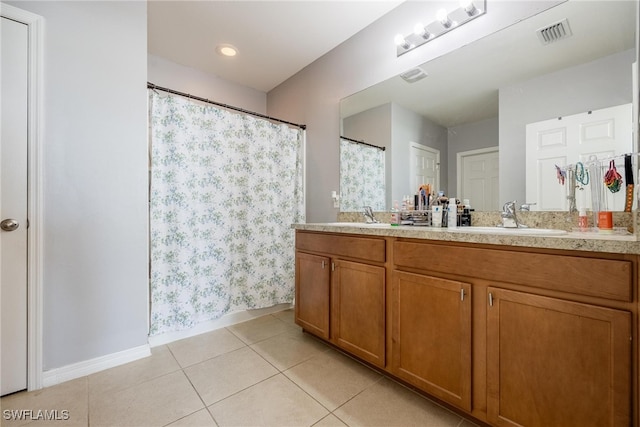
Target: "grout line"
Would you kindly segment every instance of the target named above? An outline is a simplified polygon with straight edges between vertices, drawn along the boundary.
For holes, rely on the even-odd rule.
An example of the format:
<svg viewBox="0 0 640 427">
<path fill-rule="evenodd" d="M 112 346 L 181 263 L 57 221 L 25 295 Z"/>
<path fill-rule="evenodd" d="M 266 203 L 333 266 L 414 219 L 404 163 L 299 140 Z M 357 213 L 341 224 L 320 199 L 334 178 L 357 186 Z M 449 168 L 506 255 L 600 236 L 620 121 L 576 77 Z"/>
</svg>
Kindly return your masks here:
<svg viewBox="0 0 640 427">
<path fill-rule="evenodd" d="M 283 374 L 280 372 L 278 372 L 265 378 L 255 383 L 235 392 L 207 406 L 205 403 L 205 408 L 207 409 L 224 401 L 245 391 L 264 382 L 277 376 Z M 213 414 L 211 414 L 212 416 L 213 418 Z M 214 419 L 215 421 L 215 416 Z"/>
<path fill-rule="evenodd" d="M 205 409 L 214 422 L 215 426 L 217 427 L 221 426 L 220 425 L 217 421 L 215 417 L 211 412 L 209 408 L 210 407 L 205 406 Z"/>
<path fill-rule="evenodd" d="M 287 380 L 295 386 L 300 390 L 323 408 L 328 411 L 328 413 L 313 424 L 314 425 L 321 421 L 323 419 L 332 414 L 332 411 L 320 402 L 313 396 L 305 390 L 298 384 L 290 378 L 283 373 L 281 373 L 286 380 Z"/>
</svg>

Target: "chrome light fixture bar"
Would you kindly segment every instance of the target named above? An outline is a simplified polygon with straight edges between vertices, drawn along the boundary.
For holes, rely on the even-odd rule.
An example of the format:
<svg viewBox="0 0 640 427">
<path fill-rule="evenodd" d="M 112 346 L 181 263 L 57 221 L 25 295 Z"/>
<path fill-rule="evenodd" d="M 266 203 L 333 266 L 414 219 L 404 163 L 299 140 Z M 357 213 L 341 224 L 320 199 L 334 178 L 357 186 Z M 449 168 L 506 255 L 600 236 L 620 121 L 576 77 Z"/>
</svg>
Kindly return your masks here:
<svg viewBox="0 0 640 427">
<path fill-rule="evenodd" d="M 405 36 L 401 34 L 397 34 L 394 40 L 397 50 L 397 56 L 400 56 L 436 38 L 441 36 L 454 29 L 486 13 L 486 0 L 460 0 L 458 8 L 449 12 L 445 9 L 441 9 L 437 12 L 435 20 L 425 26 L 420 22 L 415 25 L 413 33 Z"/>
</svg>

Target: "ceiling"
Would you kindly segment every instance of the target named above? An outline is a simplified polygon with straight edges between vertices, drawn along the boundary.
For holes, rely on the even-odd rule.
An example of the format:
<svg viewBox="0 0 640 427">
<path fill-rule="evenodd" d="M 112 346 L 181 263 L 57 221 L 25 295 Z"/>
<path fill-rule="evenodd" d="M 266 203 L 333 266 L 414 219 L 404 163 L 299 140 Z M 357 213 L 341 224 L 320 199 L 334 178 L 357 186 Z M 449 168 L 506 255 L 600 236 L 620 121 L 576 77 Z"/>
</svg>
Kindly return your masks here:
<svg viewBox="0 0 640 427">
<path fill-rule="evenodd" d="M 450 127 L 494 117 L 498 114 L 498 89 L 575 65 L 585 63 L 607 55 L 634 48 L 635 42 L 636 18 L 636 3 L 629 1 L 592 1 L 572 0 L 561 4 L 448 54 L 420 66 L 429 76 L 411 85 L 397 76 L 341 100 L 341 116 L 346 117 L 392 101 L 417 113 L 444 127 Z M 540 44 L 535 30 L 557 22 L 567 17 L 573 36 L 547 45 Z"/>
<path fill-rule="evenodd" d="M 149 0 L 148 5 L 148 52 L 179 64 L 204 71 L 226 80 L 264 92 L 269 91 L 400 4 L 403 0 L 365 0 L 315 1 L 299 0 L 277 1 L 266 0 L 254 1 L 233 0 L 221 1 L 169 1 Z M 230 44 L 236 47 L 239 53 L 234 57 L 224 57 L 216 53 L 217 44 Z"/>
</svg>

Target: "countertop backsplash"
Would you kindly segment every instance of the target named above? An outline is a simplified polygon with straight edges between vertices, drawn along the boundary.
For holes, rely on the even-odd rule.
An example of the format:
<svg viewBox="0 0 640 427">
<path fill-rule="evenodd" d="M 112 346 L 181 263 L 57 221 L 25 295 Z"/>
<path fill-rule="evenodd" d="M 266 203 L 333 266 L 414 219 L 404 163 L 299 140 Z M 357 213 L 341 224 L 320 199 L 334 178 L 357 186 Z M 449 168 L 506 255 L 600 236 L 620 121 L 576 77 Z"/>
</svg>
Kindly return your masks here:
<svg viewBox="0 0 640 427">
<path fill-rule="evenodd" d="M 578 227 L 578 213 L 571 213 L 560 211 L 535 211 L 527 212 L 520 211 L 516 213 L 520 222 L 530 227 L 560 229 L 568 231 L 575 231 Z M 634 227 L 634 217 L 633 213 L 625 212 L 613 212 L 613 224 L 616 229 L 626 229 L 640 238 L 640 231 L 637 225 L 640 221 L 640 211 L 636 211 L 635 216 L 636 222 Z M 471 222 L 472 226 L 495 226 L 501 223 L 501 211 L 479 212 L 471 212 Z M 360 212 L 339 212 L 337 218 L 337 222 L 364 222 L 364 215 Z M 381 222 L 391 223 L 391 212 L 375 212 L 376 218 Z M 589 227 L 593 227 L 593 216 L 588 214 Z"/>
</svg>

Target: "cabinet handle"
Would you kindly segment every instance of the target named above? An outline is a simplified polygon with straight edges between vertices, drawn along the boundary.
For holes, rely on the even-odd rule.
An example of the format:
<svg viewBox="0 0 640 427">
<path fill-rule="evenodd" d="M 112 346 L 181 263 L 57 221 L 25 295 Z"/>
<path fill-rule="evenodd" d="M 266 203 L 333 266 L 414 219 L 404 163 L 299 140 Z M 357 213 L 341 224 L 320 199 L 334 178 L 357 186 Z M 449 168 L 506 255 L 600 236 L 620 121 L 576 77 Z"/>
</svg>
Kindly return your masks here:
<svg viewBox="0 0 640 427">
<path fill-rule="evenodd" d="M 322 269 L 324 269 L 326 265 L 326 263 L 323 259 L 321 263 L 322 263 Z"/>
<path fill-rule="evenodd" d="M 464 301 L 464 298 L 465 294 L 464 289 L 461 289 L 461 301 Z"/>
<path fill-rule="evenodd" d="M 331 264 L 331 270 L 332 272 L 335 271 L 335 264 L 333 261 Z"/>
<path fill-rule="evenodd" d="M 492 307 L 493 305 L 493 297 L 492 293 L 489 293 L 488 296 L 489 302 L 489 306 Z"/>
</svg>

